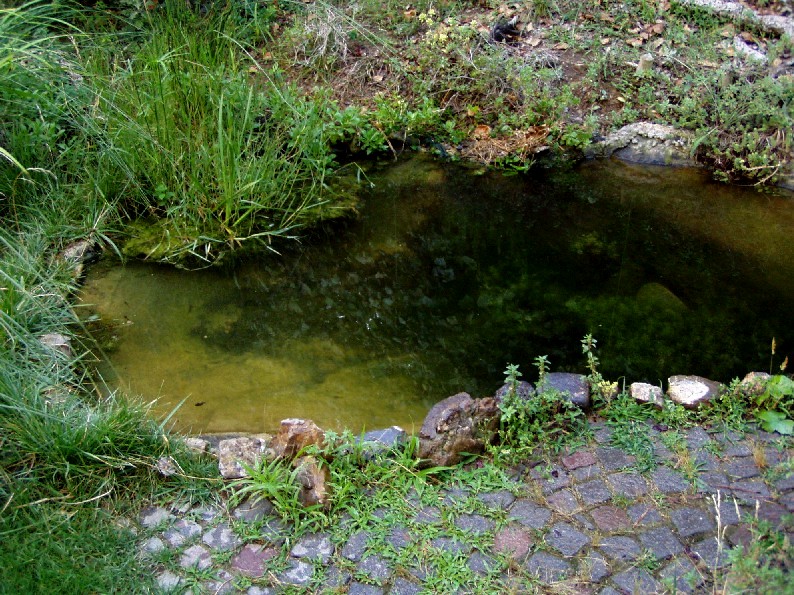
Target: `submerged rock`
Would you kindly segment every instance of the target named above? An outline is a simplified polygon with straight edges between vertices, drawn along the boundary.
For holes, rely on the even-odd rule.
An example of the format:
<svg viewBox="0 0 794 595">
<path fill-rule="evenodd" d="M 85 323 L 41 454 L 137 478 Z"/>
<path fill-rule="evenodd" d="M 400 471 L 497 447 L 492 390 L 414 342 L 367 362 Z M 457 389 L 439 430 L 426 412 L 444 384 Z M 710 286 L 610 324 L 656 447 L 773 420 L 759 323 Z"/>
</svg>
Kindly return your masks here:
<svg viewBox="0 0 794 595">
<path fill-rule="evenodd" d="M 418 457 L 436 466 L 447 466 L 457 464 L 461 459 L 462 453 L 479 453 L 493 440 L 498 426 L 500 413 L 497 400 L 491 397 L 480 399 L 473 399 L 468 393 L 459 393 L 436 404 L 427 415 L 420 431 Z"/>
<path fill-rule="evenodd" d="M 688 408 L 696 408 L 703 403 L 707 402 L 719 395 L 720 388 L 720 384 L 714 381 L 697 376 L 690 375 L 690 376 L 677 375 L 669 378 L 668 394 L 673 401 Z"/>
</svg>

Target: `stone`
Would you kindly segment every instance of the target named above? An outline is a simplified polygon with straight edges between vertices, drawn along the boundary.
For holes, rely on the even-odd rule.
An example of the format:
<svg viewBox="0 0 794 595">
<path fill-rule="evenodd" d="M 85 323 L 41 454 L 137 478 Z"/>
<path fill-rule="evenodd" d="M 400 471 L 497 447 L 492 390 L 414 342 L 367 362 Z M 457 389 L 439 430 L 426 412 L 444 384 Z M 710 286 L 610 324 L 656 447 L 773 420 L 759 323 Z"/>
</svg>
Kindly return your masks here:
<svg viewBox="0 0 794 595">
<path fill-rule="evenodd" d="M 610 536 L 602 539 L 599 545 L 600 551 L 609 558 L 618 562 L 626 562 L 634 560 L 640 555 L 641 549 L 637 542 L 632 538 L 625 536 Z"/>
<path fill-rule="evenodd" d="M 370 431 L 364 434 L 361 438 L 357 438 L 356 442 L 361 444 L 364 458 L 370 458 L 377 455 L 395 451 L 405 443 L 407 439 L 407 432 L 398 426 L 393 426 L 383 429 Z"/>
<path fill-rule="evenodd" d="M 509 490 L 500 490 L 493 492 L 482 492 L 477 495 L 477 499 L 489 508 L 505 510 L 517 499 Z"/>
<path fill-rule="evenodd" d="M 630 473 L 616 473 L 608 477 L 607 480 L 617 494 L 629 498 L 636 498 L 643 495 L 647 492 L 647 483 L 641 476 L 635 473 Z"/>
<path fill-rule="evenodd" d="M 299 502 L 305 507 L 318 505 L 325 507 L 330 503 L 330 472 L 328 467 L 319 463 L 318 460 L 311 456 L 304 456 L 299 458 L 295 459 L 294 464 L 297 470 L 295 478 L 300 488 L 298 495 Z"/>
<path fill-rule="evenodd" d="M 255 468 L 265 457 L 270 437 L 266 435 L 240 437 L 221 440 L 218 445 L 219 470 L 224 479 L 236 479 L 249 476 L 244 467 Z"/>
<path fill-rule="evenodd" d="M 665 527 L 652 529 L 643 533 L 639 536 L 641 544 L 648 550 L 652 552 L 656 558 L 661 560 L 670 558 L 684 551 L 684 547 L 669 528 Z"/>
<path fill-rule="evenodd" d="M 455 555 L 467 552 L 470 548 L 464 543 L 456 538 L 444 537 L 437 537 L 431 540 L 430 545 L 435 548 L 442 551 Z"/>
<path fill-rule="evenodd" d="M 744 480 L 730 483 L 730 488 L 733 493 L 734 497 L 742 503 L 753 504 L 757 501 L 769 498 L 771 495 L 767 486 L 762 480 Z"/>
<path fill-rule="evenodd" d="M 185 583 L 183 578 L 170 571 L 166 570 L 158 574 L 156 578 L 156 583 L 159 589 L 165 592 L 171 592 L 182 586 Z"/>
<path fill-rule="evenodd" d="M 180 547 L 191 539 L 201 534 L 202 528 L 199 524 L 194 521 L 184 519 L 180 519 L 173 524 L 170 528 L 163 533 L 163 537 L 171 547 Z"/>
<path fill-rule="evenodd" d="M 234 578 L 227 570 L 221 568 L 215 575 L 214 580 L 205 581 L 201 584 L 203 593 L 211 593 L 214 595 L 225 595 L 238 592 L 238 591 L 233 584 Z"/>
<path fill-rule="evenodd" d="M 570 557 L 576 555 L 584 546 L 588 545 L 591 541 L 589 537 L 576 529 L 568 523 L 560 522 L 551 527 L 545 537 L 546 543 L 566 557 Z"/>
<path fill-rule="evenodd" d="M 367 548 L 367 544 L 369 537 L 368 533 L 364 531 L 359 531 L 351 535 L 341 552 L 341 556 L 353 562 L 357 562 L 361 560 Z"/>
<path fill-rule="evenodd" d="M 638 568 L 631 568 L 612 577 L 612 580 L 622 589 L 629 593 L 653 593 L 660 592 L 661 587 L 660 583 L 649 574 L 646 570 Z"/>
<path fill-rule="evenodd" d="M 208 531 L 203 535 L 202 540 L 206 545 L 215 550 L 222 551 L 226 551 L 234 549 L 240 545 L 241 541 L 234 533 L 228 524 L 222 523 Z"/>
<path fill-rule="evenodd" d="M 561 461 L 564 467 L 569 471 L 594 465 L 597 461 L 595 454 L 588 451 L 579 451 L 563 457 L 562 456 Z"/>
<path fill-rule="evenodd" d="M 607 532 L 621 531 L 631 527 L 631 522 L 627 514 L 623 509 L 610 505 L 605 505 L 591 511 L 591 515 L 595 523 L 599 530 Z"/>
<path fill-rule="evenodd" d="M 529 552 L 530 547 L 534 544 L 534 540 L 528 532 L 520 528 L 513 526 L 508 526 L 495 533 L 493 551 L 500 554 L 505 554 L 515 560 L 523 560 Z"/>
<path fill-rule="evenodd" d="M 394 527 L 386 539 L 386 542 L 397 551 L 398 551 L 410 545 L 412 540 L 410 532 L 405 527 Z"/>
<path fill-rule="evenodd" d="M 479 551 L 475 551 L 469 558 L 467 562 L 468 567 L 474 572 L 481 574 L 487 574 L 500 566 L 500 562 L 493 557 L 485 554 Z M 521 558 L 515 557 L 516 560 Z"/>
<path fill-rule="evenodd" d="M 742 479 L 747 479 L 756 477 L 760 474 L 760 470 L 752 457 L 743 457 L 739 458 L 736 458 L 724 465 L 724 471 L 729 478 L 733 480 Z"/>
<path fill-rule="evenodd" d="M 455 526 L 462 531 L 470 533 L 478 536 L 489 532 L 494 529 L 495 523 L 493 520 L 477 513 L 464 513 L 457 518 L 454 523 Z"/>
<path fill-rule="evenodd" d="M 350 595 L 384 595 L 384 590 L 380 587 L 359 582 L 354 580 L 349 586 L 346 592 Z"/>
<path fill-rule="evenodd" d="M 686 433 L 686 442 L 690 449 L 700 449 L 708 445 L 712 442 L 711 436 L 701 427 L 697 426 L 689 429 Z"/>
<path fill-rule="evenodd" d="M 150 537 L 140 546 L 141 552 L 148 554 L 155 554 L 163 550 L 166 546 L 164 542 L 157 537 Z"/>
<path fill-rule="evenodd" d="M 696 408 L 701 404 L 709 401 L 719 395 L 720 389 L 720 384 L 716 382 L 698 376 L 688 375 L 690 376 L 676 375 L 668 378 L 668 396 L 676 403 L 688 408 Z"/>
<path fill-rule="evenodd" d="M 645 53 L 640 56 L 635 72 L 635 74 L 639 75 L 646 74 L 652 71 L 654 63 L 654 59 L 653 54 L 649 53 Z"/>
<path fill-rule="evenodd" d="M 314 446 L 323 447 L 325 443 L 325 435 L 322 429 L 311 420 L 295 418 L 290 418 L 281 421 L 279 433 L 272 439 L 270 446 L 276 458 L 292 459 L 299 455 L 308 446 Z"/>
<path fill-rule="evenodd" d="M 196 454 L 204 454 L 209 452 L 210 445 L 209 441 L 201 438 L 195 437 L 185 437 L 184 440 L 185 446 L 192 452 Z"/>
<path fill-rule="evenodd" d="M 421 524 L 431 524 L 439 522 L 441 519 L 441 512 L 437 507 L 429 506 L 421 507 L 415 516 L 414 521 Z"/>
<path fill-rule="evenodd" d="M 185 550 L 180 557 L 180 566 L 185 569 L 192 568 L 196 568 L 199 570 L 204 570 L 208 568 L 212 565 L 212 560 L 210 552 L 208 549 L 200 545 L 193 545 Z"/>
<path fill-rule="evenodd" d="M 154 529 L 171 522 L 175 519 L 174 515 L 164 508 L 160 507 L 147 507 L 142 510 L 139 515 L 139 522 L 145 529 Z"/>
<path fill-rule="evenodd" d="M 627 512 L 632 521 L 635 526 L 644 526 L 657 524 L 662 522 L 663 520 L 657 509 L 651 505 L 643 503 L 638 503 L 628 508 Z"/>
<path fill-rule="evenodd" d="M 252 498 L 248 498 L 231 512 L 234 519 L 249 522 L 255 522 L 262 521 L 272 513 L 274 509 L 273 504 L 269 501 L 265 499 L 255 500 Z"/>
<path fill-rule="evenodd" d="M 547 495 L 555 491 L 566 487 L 570 485 L 570 478 L 567 472 L 557 464 L 550 468 L 542 467 L 533 468 L 530 472 L 530 477 L 536 480 L 540 486 L 544 495 Z"/>
<path fill-rule="evenodd" d="M 41 335 L 39 338 L 39 342 L 44 346 L 50 349 L 55 353 L 70 359 L 74 356 L 71 346 L 71 338 L 61 333 L 54 332 Z"/>
<path fill-rule="evenodd" d="M 597 583 L 607 577 L 611 574 L 608 562 L 601 554 L 595 551 L 590 551 L 583 559 L 589 570 L 589 580 L 593 583 Z"/>
<path fill-rule="evenodd" d="M 588 158 L 613 156 L 624 161 L 648 164 L 698 167 L 698 165 L 689 153 L 694 138 L 692 133 L 664 125 L 645 122 L 638 122 L 627 125 L 608 135 L 605 139 L 586 148 L 584 155 Z"/>
<path fill-rule="evenodd" d="M 565 515 L 571 515 L 579 511 L 581 508 L 573 492 L 568 489 L 564 489 L 553 494 L 547 497 L 547 504 L 558 513 Z"/>
<path fill-rule="evenodd" d="M 290 585 L 301 586 L 307 585 L 312 582 L 313 574 L 313 565 L 303 560 L 291 560 L 288 564 L 287 569 L 278 576 L 279 581 Z"/>
<path fill-rule="evenodd" d="M 765 392 L 767 384 L 772 377 L 770 374 L 763 372 L 749 372 L 739 384 L 737 388 L 741 394 L 747 397 L 752 397 L 759 396 Z"/>
<path fill-rule="evenodd" d="M 398 577 L 394 581 L 390 590 L 389 591 L 389 595 L 418 595 L 423 591 L 422 586 L 407 579 L 402 577 Z"/>
<path fill-rule="evenodd" d="M 538 388 L 541 390 L 554 390 L 558 391 L 571 402 L 582 409 L 587 409 L 590 405 L 590 388 L 587 379 L 584 375 L 572 373 L 554 372 L 546 374 L 543 386 Z"/>
<path fill-rule="evenodd" d="M 517 386 L 516 393 L 519 398 L 526 400 L 534 396 L 535 390 L 529 382 L 523 381 L 519 381 Z M 502 401 L 507 395 L 509 395 L 512 388 L 512 384 L 505 384 L 497 390 L 495 394 L 495 398 L 500 405 Z"/>
<path fill-rule="evenodd" d="M 664 494 L 671 494 L 684 492 L 690 489 L 691 485 L 682 474 L 667 467 L 659 467 L 653 471 L 651 477 L 658 491 Z"/>
<path fill-rule="evenodd" d="M 696 588 L 700 586 L 704 581 L 694 565 L 690 560 L 683 556 L 673 560 L 662 569 L 657 575 L 668 588 L 668 592 L 687 594 L 694 593 Z"/>
<path fill-rule="evenodd" d="M 614 471 L 632 466 L 636 461 L 635 457 L 626 453 L 621 449 L 613 447 L 597 447 L 596 453 L 603 467 L 607 471 Z"/>
<path fill-rule="evenodd" d="M 60 253 L 57 255 L 57 259 L 71 269 L 72 277 L 75 279 L 81 278 L 85 265 L 95 261 L 100 257 L 101 249 L 97 243 L 88 239 L 81 239 L 72 242 L 62 249 Z"/>
<path fill-rule="evenodd" d="M 514 503 L 509 512 L 508 519 L 514 520 L 523 525 L 535 529 L 542 529 L 548 522 L 552 514 L 550 510 L 541 506 L 530 500 L 524 499 L 520 499 Z"/>
<path fill-rule="evenodd" d="M 714 522 L 710 515 L 702 509 L 690 508 L 671 509 L 670 517 L 680 537 L 687 537 L 714 530 L 715 526 Z"/>
<path fill-rule="evenodd" d="M 645 383 L 635 382 L 630 385 L 629 389 L 630 395 L 635 401 L 652 405 L 659 409 L 663 409 L 664 403 L 663 392 L 661 387 Z"/>
<path fill-rule="evenodd" d="M 582 501 L 587 505 L 592 505 L 605 503 L 612 498 L 612 494 L 605 482 L 599 479 L 596 479 L 577 486 L 577 490 Z"/>
<path fill-rule="evenodd" d="M 276 556 L 277 552 L 275 548 L 265 548 L 264 546 L 255 544 L 247 544 L 242 549 L 231 561 L 231 566 L 234 570 L 251 578 L 258 578 L 264 575 L 267 562 Z"/>
<path fill-rule="evenodd" d="M 322 533 L 317 534 L 308 534 L 298 540 L 290 551 L 290 555 L 295 558 L 306 558 L 314 560 L 318 560 L 324 565 L 328 564 L 334 551 L 329 535 Z"/>
<path fill-rule="evenodd" d="M 729 564 L 729 555 L 730 548 L 723 541 L 718 541 L 716 537 L 712 536 L 704 539 L 692 546 L 691 551 L 699 557 L 709 569 L 722 568 Z"/>
<path fill-rule="evenodd" d="M 387 580 L 392 572 L 387 559 L 377 554 L 364 558 L 357 566 L 357 570 L 379 584 L 381 584 Z"/>
<path fill-rule="evenodd" d="M 466 393 L 460 393 L 445 399 L 433 406 L 424 421 L 419 434 L 418 457 L 433 466 L 449 466 L 459 463 L 463 453 L 481 453 L 486 445 L 493 441 L 500 420 L 500 412 L 496 398 L 473 399 Z"/>
<path fill-rule="evenodd" d="M 534 554 L 527 562 L 526 567 L 528 572 L 537 576 L 542 583 L 551 583 L 560 581 L 568 577 L 572 572 L 572 567 L 567 561 L 546 552 L 541 551 Z"/>
</svg>

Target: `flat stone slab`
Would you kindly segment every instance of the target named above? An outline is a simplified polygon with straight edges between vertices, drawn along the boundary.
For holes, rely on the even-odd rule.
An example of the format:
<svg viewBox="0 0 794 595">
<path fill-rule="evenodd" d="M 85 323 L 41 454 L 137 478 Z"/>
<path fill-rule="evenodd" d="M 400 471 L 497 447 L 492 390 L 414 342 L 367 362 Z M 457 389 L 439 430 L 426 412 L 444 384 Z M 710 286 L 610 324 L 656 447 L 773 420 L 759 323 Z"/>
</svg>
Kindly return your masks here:
<svg viewBox="0 0 794 595">
<path fill-rule="evenodd" d="M 240 573 L 252 578 L 258 578 L 264 575 L 267 562 L 277 555 L 275 548 L 265 548 L 264 546 L 253 544 L 247 544 L 242 549 L 232 560 L 231 565 L 233 569 Z"/>
<path fill-rule="evenodd" d="M 529 552 L 530 547 L 534 544 L 534 539 L 526 530 L 513 526 L 509 526 L 498 531 L 494 537 L 494 544 L 493 548 L 496 553 L 503 553 L 508 555 L 515 560 L 521 560 L 525 558 Z"/>
<path fill-rule="evenodd" d="M 693 508 L 681 508 L 670 511 L 670 517 L 678 533 L 682 537 L 689 537 L 710 531 L 716 528 L 713 520 L 709 513 L 701 509 Z"/>
<path fill-rule="evenodd" d="M 200 570 L 208 569 L 212 564 L 211 552 L 206 547 L 199 545 L 193 545 L 185 550 L 180 557 L 180 566 L 183 568 L 197 568 Z"/>
<path fill-rule="evenodd" d="M 656 558 L 662 560 L 672 557 L 680 553 L 684 552 L 684 546 L 668 527 L 659 527 L 661 528 L 652 529 L 643 533 L 639 536 L 642 546 L 653 553 Z"/>
<path fill-rule="evenodd" d="M 590 543 L 591 539 L 586 535 L 569 524 L 562 522 L 551 527 L 545 537 L 546 543 L 566 557 L 571 557 L 577 554 L 582 548 Z"/>
<path fill-rule="evenodd" d="M 521 524 L 534 529 L 541 529 L 545 527 L 549 520 L 552 514 L 550 510 L 535 503 L 529 500 L 517 500 L 510 509 L 509 514 L 509 519 L 514 520 Z"/>
<path fill-rule="evenodd" d="M 599 530 L 607 532 L 611 532 L 625 530 L 632 526 L 632 522 L 624 509 L 610 505 L 605 505 L 591 511 L 591 515 L 595 523 Z"/>
<path fill-rule="evenodd" d="M 667 395 L 676 403 L 682 405 L 688 408 L 695 408 L 702 404 L 711 400 L 719 395 L 720 387 L 719 383 L 697 376 L 685 376 L 677 375 L 668 378 L 668 388 Z"/>
<path fill-rule="evenodd" d="M 605 482 L 599 479 L 595 479 L 576 487 L 581 499 L 585 504 L 590 505 L 602 504 L 608 501 L 612 498 L 612 494 Z"/>
<path fill-rule="evenodd" d="M 545 583 L 551 583 L 560 581 L 572 574 L 573 569 L 570 563 L 565 560 L 546 552 L 537 552 L 527 561 L 526 568 L 528 572 L 538 576 L 539 580 Z"/>
<path fill-rule="evenodd" d="M 202 540 L 206 545 L 215 550 L 227 551 L 237 548 L 241 543 L 240 539 L 236 536 L 228 524 L 222 523 L 208 531 L 203 535 Z"/>
<path fill-rule="evenodd" d="M 641 549 L 636 540 L 627 536 L 610 536 L 602 539 L 599 544 L 599 550 L 606 556 L 612 560 L 618 562 L 630 562 L 637 558 L 641 553 Z"/>
<path fill-rule="evenodd" d="M 290 551 L 290 555 L 295 558 L 305 558 L 314 560 L 318 560 L 324 565 L 328 564 L 330 558 L 334 551 L 329 535 L 324 534 L 310 534 L 303 537 L 297 542 Z"/>
</svg>

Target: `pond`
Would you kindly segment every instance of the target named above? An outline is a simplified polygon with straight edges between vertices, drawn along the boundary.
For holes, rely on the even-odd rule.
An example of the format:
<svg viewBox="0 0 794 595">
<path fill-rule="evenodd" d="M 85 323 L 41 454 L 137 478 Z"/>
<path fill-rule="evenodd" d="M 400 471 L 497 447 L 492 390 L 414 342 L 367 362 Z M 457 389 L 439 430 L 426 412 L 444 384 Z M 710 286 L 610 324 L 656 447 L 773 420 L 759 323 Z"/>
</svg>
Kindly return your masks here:
<svg viewBox="0 0 794 595">
<path fill-rule="evenodd" d="M 154 412 L 163 416 L 184 400 L 172 419 L 179 430 L 208 433 L 273 431 L 284 417 L 308 417 L 326 428 L 359 430 L 398 425 L 416 431 L 432 404 L 460 390 L 484 397 L 500 387 L 506 363 L 517 363 L 528 381 L 536 378 L 535 357 L 547 355 L 553 371 L 587 372 L 579 341 L 589 332 L 597 339 L 602 374 L 613 381 L 664 383 L 671 374 L 697 374 L 724 382 L 753 370 L 778 370 L 784 357 L 794 355 L 794 200 L 711 182 L 705 172 L 594 161 L 569 170 L 539 170 L 511 177 L 415 157 L 374 168 L 358 219 L 329 227 L 283 253 L 237 264 L 231 269 L 188 272 L 154 264 L 102 262 L 91 269 L 82 294 L 83 316 L 100 344 L 98 369 L 108 387 L 156 401 Z"/>
</svg>

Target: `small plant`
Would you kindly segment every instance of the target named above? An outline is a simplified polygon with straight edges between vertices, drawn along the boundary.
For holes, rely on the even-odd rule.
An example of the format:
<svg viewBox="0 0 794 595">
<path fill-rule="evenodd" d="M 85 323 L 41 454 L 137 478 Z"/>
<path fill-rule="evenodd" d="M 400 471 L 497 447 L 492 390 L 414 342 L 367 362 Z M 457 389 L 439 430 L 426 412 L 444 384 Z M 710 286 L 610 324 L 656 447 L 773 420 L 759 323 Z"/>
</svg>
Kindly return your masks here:
<svg viewBox="0 0 794 595">
<path fill-rule="evenodd" d="M 599 361 L 595 353 L 597 340 L 589 333 L 581 340 L 582 350 L 587 359 L 587 365 L 590 372 L 588 376 L 588 381 L 594 396 L 594 400 L 597 401 L 597 405 L 608 405 L 610 401 L 614 398 L 618 391 L 616 382 L 610 382 L 604 379 L 598 369 Z"/>
<path fill-rule="evenodd" d="M 756 414 L 764 429 L 769 432 L 777 432 L 784 435 L 790 435 L 794 434 L 794 392 L 794 380 L 784 375 L 777 375 L 767 382 L 764 392 L 754 399 L 754 404 L 757 409 Z"/>
</svg>

